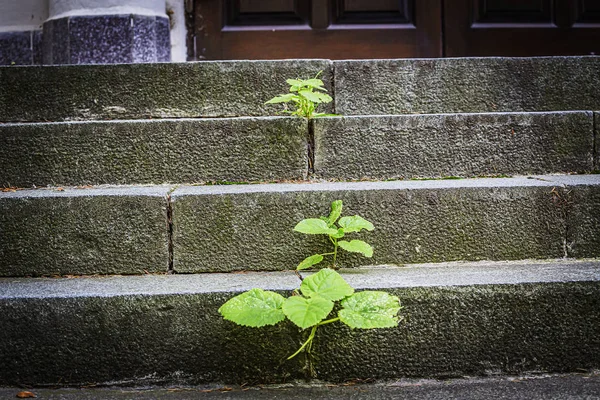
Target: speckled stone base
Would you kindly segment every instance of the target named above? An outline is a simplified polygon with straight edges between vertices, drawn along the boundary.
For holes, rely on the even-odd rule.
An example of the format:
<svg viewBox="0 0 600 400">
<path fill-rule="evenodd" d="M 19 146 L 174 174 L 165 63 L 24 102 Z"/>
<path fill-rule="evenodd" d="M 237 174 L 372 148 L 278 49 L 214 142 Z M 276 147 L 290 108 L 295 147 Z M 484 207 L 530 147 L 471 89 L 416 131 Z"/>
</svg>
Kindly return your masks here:
<svg viewBox="0 0 600 400">
<path fill-rule="evenodd" d="M 42 30 L 36 30 L 32 31 L 0 32 L 0 65 L 24 65 L 41 64 L 42 58 L 42 52 L 41 48 L 42 38 Z"/>
<path fill-rule="evenodd" d="M 167 18 L 137 15 L 106 15 L 102 16 L 76 16 L 47 21 L 44 25 L 43 56 L 44 64 L 99 64 L 122 63 L 170 62 L 170 33 L 169 22 Z"/>
</svg>

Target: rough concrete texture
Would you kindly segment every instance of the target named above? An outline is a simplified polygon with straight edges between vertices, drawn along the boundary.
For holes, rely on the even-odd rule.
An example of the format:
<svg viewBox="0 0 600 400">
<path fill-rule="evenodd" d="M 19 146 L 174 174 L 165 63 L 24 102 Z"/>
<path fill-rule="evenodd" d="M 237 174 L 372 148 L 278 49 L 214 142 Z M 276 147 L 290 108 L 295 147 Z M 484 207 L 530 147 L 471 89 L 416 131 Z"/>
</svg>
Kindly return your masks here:
<svg viewBox="0 0 600 400">
<path fill-rule="evenodd" d="M 353 331 L 342 326 L 325 326 L 313 348 L 320 357 L 315 364 L 316 374 L 329 380 L 344 380 L 348 377 L 369 378 L 376 374 L 378 378 L 430 375 L 423 371 L 435 371 L 432 375 L 439 377 L 507 373 L 515 374 L 524 371 L 572 371 L 578 368 L 596 368 L 600 362 L 600 339 L 596 333 L 600 322 L 599 301 L 598 295 L 600 287 L 595 281 L 578 283 L 534 284 L 462 287 L 419 288 L 389 291 L 400 297 L 407 319 L 399 328 L 391 330 Z"/>
<path fill-rule="evenodd" d="M 572 203 L 571 209 L 568 215 L 568 224 L 567 228 L 568 238 L 568 252 L 571 257 L 595 257 L 600 256 L 600 186 L 591 186 L 578 187 L 574 192 L 564 200 Z M 600 175 L 598 175 L 598 181 L 600 181 Z"/>
<path fill-rule="evenodd" d="M 441 113 L 480 112 L 552 111 L 571 110 L 598 110 L 600 106 L 600 92 L 596 89 L 600 84 L 600 57 L 588 56 L 582 57 L 498 58 L 453 58 L 444 59 L 335 61 L 335 105 L 337 113 L 345 115 Z"/>
<path fill-rule="evenodd" d="M 321 77 L 331 89 L 331 62 L 327 60 L 287 60 L 283 61 L 232 61 L 162 64 L 13 67 L 0 68 L 0 122 L 19 121 L 43 121 L 193 117 L 216 117 L 274 115 L 283 108 L 276 105 L 264 105 L 265 101 L 290 89 L 285 79 L 314 77 L 319 71 L 324 71 Z M 333 109 L 332 103 L 322 111 L 330 113 Z"/>
<path fill-rule="evenodd" d="M 305 178 L 307 173 L 306 122 L 299 119 L 276 117 L 257 118 L 194 119 L 174 120 L 7 124 L 0 124 L 0 185 L 23 187 L 54 185 L 173 183 L 211 181 L 249 181 Z"/>
<path fill-rule="evenodd" d="M 324 383 L 295 383 L 253 386 L 244 386 L 216 384 L 195 386 L 155 387 L 125 387 L 62 389 L 35 388 L 29 389 L 41 398 L 51 400 L 160 400 L 206 399 L 216 398 L 221 400 L 260 399 L 302 400 L 309 399 L 356 400 L 360 399 L 377 400 L 445 400 L 452 399 L 475 400 L 487 399 L 506 400 L 572 400 L 579 399 L 596 400 L 600 399 L 600 375 L 595 372 L 570 374 L 551 374 L 439 380 L 425 379 L 406 379 L 388 382 L 370 382 L 352 381 L 340 384 Z M 22 392 L 23 388 L 0 388 L 0 396 L 13 399 L 17 393 Z"/>
<path fill-rule="evenodd" d="M 168 267 L 167 195 L 169 187 L 140 188 L 42 190 L 34 190 L 0 193 L 0 276 L 32 276 L 62 274 L 109 274 L 113 273 L 136 274 L 147 272 L 166 272 Z"/>
<path fill-rule="evenodd" d="M 134 294 L 128 289 L 132 284 L 117 285 L 110 290 L 90 290 L 90 286 L 107 287 L 104 278 L 70 279 L 2 279 L 0 285 L 0 321 L 3 328 L 0 332 L 0 385 L 77 385 L 89 383 L 145 383 L 194 384 L 208 382 L 227 382 L 254 384 L 285 381 L 303 377 L 304 358 L 284 360 L 300 343 L 302 334 L 287 322 L 265 329 L 242 328 L 223 320 L 216 310 L 223 302 L 246 287 L 232 288 L 245 277 L 234 274 L 224 274 L 212 279 L 221 281 L 225 292 L 211 292 L 206 284 L 191 292 L 187 277 L 171 276 L 108 278 L 138 282 L 143 292 Z M 485 270 L 482 279 L 461 280 L 464 269 L 457 266 L 452 281 L 437 286 L 434 273 L 432 283 L 425 280 L 413 287 L 395 287 L 386 274 L 370 278 L 370 286 L 400 295 L 406 320 L 398 328 L 367 331 L 350 331 L 337 323 L 319 329 L 313 351 L 315 358 L 311 361 L 320 379 L 333 382 L 354 379 L 488 375 L 528 371 L 566 372 L 600 367 L 600 339 L 596 333 L 600 318 L 600 270 L 597 262 L 572 262 L 556 261 L 550 268 L 547 263 L 538 264 L 498 266 L 508 281 L 488 285 Z M 263 274 L 256 286 L 289 294 L 289 282 L 296 277 L 289 271 L 289 278 L 271 280 L 268 274 Z M 537 283 L 528 283 L 531 277 L 521 281 L 518 273 L 525 268 L 543 270 Z M 423 271 L 397 268 L 397 274 L 418 277 Z M 377 275 L 380 270 L 374 269 L 365 273 Z M 494 269 L 493 263 L 479 269 Z M 476 267 L 470 266 L 472 274 L 477 275 Z M 545 282 L 552 274 L 554 282 Z"/>
<path fill-rule="evenodd" d="M 567 219 L 566 253 L 571 257 L 595 257 L 600 256 L 600 174 L 592 174 L 579 176 L 559 175 L 547 176 L 538 178 L 566 188 L 564 191 L 557 191 L 553 193 L 555 203 L 561 206 Z"/>
<path fill-rule="evenodd" d="M 547 258 L 565 256 L 566 217 L 562 203 L 555 201 L 555 193 L 562 193 L 564 185 L 541 179 L 513 178 L 482 179 L 263 185 L 251 185 L 219 187 L 180 187 L 172 193 L 173 223 L 174 269 L 179 272 L 231 271 L 236 270 L 280 270 L 293 268 L 308 255 L 331 251 L 331 245 L 324 237 L 294 233 L 292 228 L 302 219 L 328 215 L 331 201 L 342 199 L 345 206 L 343 215 L 361 215 L 375 224 L 374 232 L 348 235 L 348 239 L 356 238 L 368 241 L 375 249 L 373 258 L 369 259 L 340 251 L 339 264 L 345 266 L 372 264 L 391 264 L 461 260 Z"/>
<path fill-rule="evenodd" d="M 596 172 L 600 173 L 600 112 L 595 112 L 594 115 L 594 167 Z"/>
<path fill-rule="evenodd" d="M 464 177 L 505 174 L 532 174 L 593 171 L 593 150 L 594 146 L 593 117 L 592 112 L 557 112 L 553 113 L 516 113 L 416 115 L 404 116 L 374 116 L 318 119 L 314 121 L 315 155 L 315 175 L 327 179 L 375 179 L 436 177 L 459 176 Z"/>
</svg>

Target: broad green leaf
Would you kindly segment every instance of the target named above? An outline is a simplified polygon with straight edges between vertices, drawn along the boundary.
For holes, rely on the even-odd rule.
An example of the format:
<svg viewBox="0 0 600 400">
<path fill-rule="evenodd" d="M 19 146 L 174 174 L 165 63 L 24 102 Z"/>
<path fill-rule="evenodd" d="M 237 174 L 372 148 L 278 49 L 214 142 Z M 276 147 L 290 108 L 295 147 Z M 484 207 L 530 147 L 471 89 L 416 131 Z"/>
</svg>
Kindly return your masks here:
<svg viewBox="0 0 600 400">
<path fill-rule="evenodd" d="M 313 92 L 310 90 L 303 89 L 305 90 L 301 90 L 297 93 L 302 96 L 314 103 L 328 103 L 332 101 L 332 97 L 327 94 L 318 92 Z"/>
<path fill-rule="evenodd" d="M 272 104 L 283 103 L 299 99 L 297 95 L 292 93 L 288 93 L 286 94 L 277 96 L 271 99 L 264 104 Z"/>
<path fill-rule="evenodd" d="M 342 200 L 336 200 L 331 203 L 331 211 L 328 218 L 330 226 L 334 224 L 338 219 L 340 216 L 342 212 L 343 205 Z"/>
<path fill-rule="evenodd" d="M 340 239 L 338 238 L 343 238 L 345 234 L 343 228 L 339 228 L 337 231 L 337 233 L 333 235 L 329 235 L 333 238 Z"/>
<path fill-rule="evenodd" d="M 338 241 L 338 245 L 343 249 L 350 252 L 360 253 L 367 257 L 372 257 L 373 253 L 373 248 L 367 243 L 363 241 L 359 240 L 353 240 L 349 242 L 347 241 Z"/>
<path fill-rule="evenodd" d="M 335 301 L 340 300 L 354 293 L 354 290 L 336 271 L 326 268 L 304 279 L 300 287 L 301 292 L 304 296 L 311 297 L 317 296 L 328 300 Z"/>
<path fill-rule="evenodd" d="M 330 228 L 326 222 L 320 219 L 305 219 L 301 221 L 294 227 L 294 231 L 307 234 L 322 234 L 333 235 L 337 233 L 337 229 Z"/>
<path fill-rule="evenodd" d="M 287 83 L 291 86 L 302 86 L 304 81 L 295 79 L 287 79 L 286 82 Z"/>
<path fill-rule="evenodd" d="M 324 103 L 330 103 L 333 99 L 331 96 L 325 93 L 315 92 L 315 94 L 319 97 L 321 102 Z"/>
<path fill-rule="evenodd" d="M 320 254 L 316 254 L 311 256 L 310 256 L 305 259 L 298 265 L 296 269 L 301 270 L 309 268 L 319 263 L 323 260 L 323 256 Z"/>
<path fill-rule="evenodd" d="M 343 308 L 338 314 L 342 322 L 353 328 L 366 329 L 396 327 L 398 324 L 398 313 L 401 308 L 398 297 L 390 295 L 386 292 L 374 291 L 362 291 L 354 294 L 340 302 Z"/>
<path fill-rule="evenodd" d="M 346 233 L 355 232 L 359 232 L 363 229 L 370 231 L 374 230 L 373 224 L 365 219 L 357 215 L 353 216 L 348 216 L 340 218 L 339 223 L 338 221 L 339 226 L 343 228 Z"/>
<path fill-rule="evenodd" d="M 310 101 L 316 103 L 321 103 L 321 100 L 317 93 L 313 92 L 312 91 L 307 89 L 303 89 L 298 92 L 300 96 L 304 97 Z"/>
<path fill-rule="evenodd" d="M 319 79 L 313 78 L 314 79 L 310 79 L 302 81 L 302 82 L 304 86 L 308 86 L 314 88 L 322 88 L 324 85 L 323 81 Z"/>
<path fill-rule="evenodd" d="M 327 317 L 332 310 L 334 304 L 332 301 L 319 297 L 306 298 L 299 296 L 292 296 L 287 298 L 283 304 L 283 311 L 288 318 L 296 325 L 303 329 L 310 327 L 318 323 Z"/>
<path fill-rule="evenodd" d="M 256 327 L 261 327 L 267 325 L 273 325 L 285 319 L 282 307 L 285 299 L 281 294 L 256 288 L 234 297 L 221 306 L 218 310 L 225 319 L 236 323 L 243 326 Z"/>
</svg>

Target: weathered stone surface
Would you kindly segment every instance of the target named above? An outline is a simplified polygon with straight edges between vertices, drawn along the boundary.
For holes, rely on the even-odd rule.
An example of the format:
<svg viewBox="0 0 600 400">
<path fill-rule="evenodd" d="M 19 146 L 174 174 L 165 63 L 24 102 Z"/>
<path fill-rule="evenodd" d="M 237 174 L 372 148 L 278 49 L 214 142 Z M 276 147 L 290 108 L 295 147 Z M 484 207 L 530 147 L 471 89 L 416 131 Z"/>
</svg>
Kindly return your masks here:
<svg viewBox="0 0 600 400">
<path fill-rule="evenodd" d="M 345 115 L 442 113 L 586 110 L 597 110 L 600 106 L 600 57 L 581 57 L 499 58 L 461 58 L 447 59 L 334 61 L 335 73 L 335 98 L 336 112 Z"/>
<path fill-rule="evenodd" d="M 328 179 L 374 179 L 440 177 L 455 176 L 466 177 L 505 174 L 534 174 L 588 171 L 593 169 L 593 149 L 594 145 L 593 116 L 592 112 L 559 112 L 555 113 L 520 113 L 409 115 L 399 116 L 374 116 L 318 119 L 314 121 L 315 153 L 315 175 Z"/>
<path fill-rule="evenodd" d="M 0 124 L 0 184 L 22 187 L 53 185 L 172 183 L 211 181 L 249 181 L 305 178 L 307 173 L 306 122 L 300 119 L 277 117 L 258 118 L 91 122 L 24 124 Z"/>
<path fill-rule="evenodd" d="M 10 31 L 6 32 L 0 32 L 0 65 L 29 65 L 33 64 L 33 56 L 32 52 L 33 46 L 32 40 L 35 31 Z"/>
<path fill-rule="evenodd" d="M 389 330 L 353 331 L 344 327 L 325 326 L 312 350 L 321 356 L 315 367 L 318 376 L 335 381 L 343 380 L 350 376 L 357 378 L 389 378 L 397 376 L 415 376 L 432 375 L 428 371 L 439 377 L 518 373 L 524 371 L 565 371 L 596 368 L 600 361 L 597 355 L 600 348 L 600 340 L 595 333 L 600 319 L 598 308 L 598 281 L 572 283 L 507 285 L 494 286 L 418 288 L 390 291 L 401 299 L 408 320 L 397 329 Z"/>
<path fill-rule="evenodd" d="M 594 115 L 595 128 L 594 133 L 595 137 L 594 144 L 594 165 L 595 171 L 600 173 L 600 112 L 595 112 Z"/>
<path fill-rule="evenodd" d="M 161 53 L 170 53 L 170 35 L 162 27 L 170 21 L 165 17 L 130 14 L 124 15 L 96 15 L 74 16 L 50 20 L 44 23 L 44 31 L 46 35 L 44 50 L 45 64 L 92 64 L 131 63 L 169 61 L 170 56 L 165 60 Z"/>
<path fill-rule="evenodd" d="M 552 182 L 564 190 L 553 190 L 554 202 L 562 208 L 567 220 L 567 227 L 565 243 L 565 254 L 571 257 L 600 257 L 600 173 L 580 176 L 558 175 L 545 177 L 545 181 Z"/>
<path fill-rule="evenodd" d="M 147 272 L 166 272 L 168 267 L 167 200 L 168 187 L 158 187 L 146 188 L 127 188 L 42 190 L 34 190 L 0 193 L 0 276 L 33 276 L 59 274 L 137 274 Z"/>
<path fill-rule="evenodd" d="M 265 101 L 279 94 L 288 92 L 289 87 L 284 80 L 295 77 L 306 78 L 315 76 L 317 72 L 323 70 L 322 79 L 331 90 L 331 62 L 327 60 L 286 60 L 282 61 L 233 61 L 165 64 L 63 66 L 0 68 L 0 122 L 19 121 L 43 121 L 188 117 L 214 117 L 276 115 L 283 107 L 275 105 L 264 105 Z M 332 103 L 321 110 L 330 113 L 333 109 Z"/>
<path fill-rule="evenodd" d="M 512 376 L 474 377 L 448 380 L 405 378 L 398 381 L 377 381 L 368 383 L 360 382 L 360 385 L 346 384 L 335 385 L 316 382 L 312 385 L 305 382 L 290 382 L 284 385 L 279 384 L 254 386 L 225 384 L 219 383 L 172 388 L 160 387 L 96 387 L 74 388 L 31 388 L 39 398 L 55 400 L 186 400 L 200 392 L 203 399 L 252 400 L 269 400 L 273 399 L 286 400 L 322 399 L 335 400 L 446 400 L 450 399 L 477 400 L 492 398 L 498 398 L 499 394 L 505 399 L 516 400 L 568 400 L 577 399 L 598 400 L 600 391 L 600 374 L 594 371 L 565 374 L 556 374 Z M 8 399 L 23 391 L 22 387 L 0 387 L 0 395 Z"/>
<path fill-rule="evenodd" d="M 371 182 L 316 184 L 294 184 L 192 187 L 181 187 L 172 194 L 173 218 L 174 269 L 180 272 L 193 272 L 247 270 L 278 270 L 294 268 L 304 258 L 316 252 L 329 252 L 331 245 L 324 238 L 292 232 L 293 227 L 302 219 L 328 215 L 331 201 L 342 199 L 345 205 L 344 215 L 358 214 L 373 222 L 376 228 L 373 232 L 352 235 L 347 238 L 365 239 L 375 247 L 373 259 L 362 258 L 342 252 L 339 261 L 342 266 L 372 264 L 430 262 L 457 260 L 546 258 L 563 256 L 566 220 L 562 205 L 556 202 L 551 190 L 559 184 L 543 180 L 520 178 L 487 179 Z"/>
<path fill-rule="evenodd" d="M 567 242 L 569 255 L 573 257 L 600 257 L 600 186 L 594 185 L 576 187 L 570 196 L 565 199 L 572 203 L 568 216 L 568 233 Z M 600 181 L 600 175 L 597 180 Z"/>
<path fill-rule="evenodd" d="M 193 276 L 141 276 L 77 279 L 0 279 L 0 356 L 0 385 L 48 384 L 71 385 L 111 382 L 157 383 L 250 382 L 254 384 L 302 378 L 303 357 L 285 360 L 301 343 L 301 333 L 288 322 L 264 329 L 242 328 L 223 320 L 217 310 L 228 298 L 251 287 L 275 290 L 288 296 L 299 281 L 292 272 L 282 273 L 216 274 Z M 319 379 L 333 381 L 362 378 L 439 377 L 544 371 L 566 372 L 600 367 L 600 339 L 596 333 L 600 318 L 600 263 L 557 260 L 552 262 L 456 264 L 407 268 L 377 268 L 341 272 L 358 289 L 386 290 L 398 295 L 404 307 L 402 313 L 407 319 L 398 328 L 367 331 L 350 331 L 337 323 L 320 328 L 313 348 L 314 364 Z"/>
</svg>

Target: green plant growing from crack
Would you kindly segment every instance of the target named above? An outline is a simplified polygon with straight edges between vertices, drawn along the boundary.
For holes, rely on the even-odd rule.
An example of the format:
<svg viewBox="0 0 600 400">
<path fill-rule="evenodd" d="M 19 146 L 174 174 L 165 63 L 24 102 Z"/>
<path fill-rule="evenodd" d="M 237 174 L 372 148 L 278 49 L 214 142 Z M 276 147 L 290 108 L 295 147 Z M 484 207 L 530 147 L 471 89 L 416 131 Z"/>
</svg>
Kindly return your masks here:
<svg viewBox="0 0 600 400">
<path fill-rule="evenodd" d="M 339 273 L 330 268 L 325 268 L 305 278 L 297 272 L 301 279 L 301 284 L 288 299 L 276 292 L 255 288 L 232 298 L 220 307 L 219 311 L 224 318 L 239 325 L 256 328 L 276 324 L 288 319 L 302 330 L 311 329 L 308 337 L 296 352 L 287 358 L 292 359 L 303 351 L 310 355 L 318 327 L 340 321 L 353 329 L 394 328 L 400 323 L 398 314 L 402 307 L 397 297 L 381 291 L 366 291 L 356 292 L 342 277 Z M 373 230 L 373 224 L 358 216 L 340 218 L 342 209 L 342 200 L 332 202 L 330 216 L 317 219 L 306 219 L 297 224 L 294 230 L 304 233 L 328 235 L 334 246 L 334 252 L 314 255 L 306 259 L 297 267 L 297 271 L 307 268 L 322 261 L 324 255 L 334 255 L 334 261 L 338 247 L 362 253 L 367 256 L 371 256 L 373 251 L 370 245 L 360 241 L 339 241 L 346 233 L 359 231 L 363 229 Z M 337 316 L 330 317 L 336 303 L 339 302 Z"/>
<path fill-rule="evenodd" d="M 303 260 L 295 269 L 300 270 L 307 269 L 322 262 L 325 256 L 333 255 L 333 259 L 331 267 L 335 269 L 339 247 L 349 252 L 360 253 L 366 257 L 372 257 L 373 253 L 373 248 L 366 242 L 359 240 L 350 240 L 352 241 L 341 240 L 347 233 L 359 232 L 364 229 L 368 231 L 374 230 L 373 224 L 365 219 L 357 215 L 341 217 L 343 205 L 341 200 L 337 200 L 331 203 L 331 210 L 329 216 L 322 216 L 318 218 L 305 219 L 301 221 L 295 226 L 294 230 L 301 233 L 312 235 L 327 235 L 329 240 L 334 245 L 333 252 L 312 255 Z"/>
<path fill-rule="evenodd" d="M 323 103 L 330 103 L 333 99 L 326 92 L 323 81 L 318 78 L 322 71 L 320 71 L 314 78 L 305 80 L 299 79 L 287 79 L 286 81 L 290 86 L 289 93 L 284 94 L 274 97 L 264 104 L 294 103 L 295 110 L 288 110 L 287 107 L 281 112 L 295 116 L 302 117 L 309 119 L 328 116 L 338 116 L 335 114 L 319 113 L 315 112 L 317 105 Z"/>
</svg>

